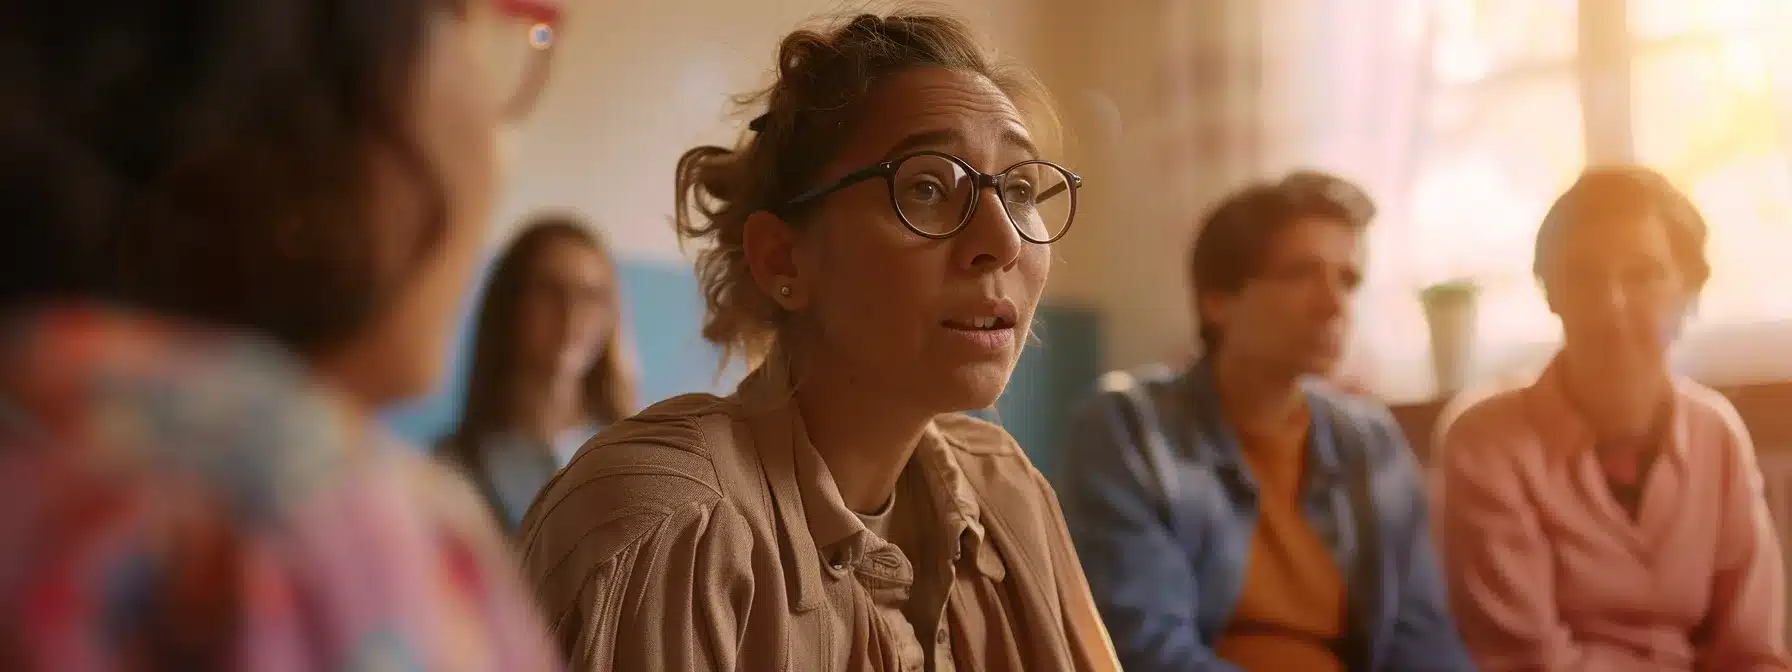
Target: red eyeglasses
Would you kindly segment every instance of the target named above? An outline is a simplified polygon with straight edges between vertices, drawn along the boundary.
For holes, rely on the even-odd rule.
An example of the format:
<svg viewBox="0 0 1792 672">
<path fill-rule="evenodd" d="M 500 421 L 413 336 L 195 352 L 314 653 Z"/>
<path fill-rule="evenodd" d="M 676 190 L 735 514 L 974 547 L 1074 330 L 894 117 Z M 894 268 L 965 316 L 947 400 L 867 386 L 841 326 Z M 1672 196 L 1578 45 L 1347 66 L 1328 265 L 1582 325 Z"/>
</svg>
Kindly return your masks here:
<svg viewBox="0 0 1792 672">
<path fill-rule="evenodd" d="M 559 0 L 491 0 L 495 20 L 489 22 L 491 34 L 482 36 L 492 50 L 491 66 L 501 91 L 509 91 L 503 102 L 502 113 L 507 120 L 518 120 L 527 117 L 534 107 L 547 83 L 552 57 L 559 41 L 559 28 L 563 19 L 563 2 Z"/>
</svg>

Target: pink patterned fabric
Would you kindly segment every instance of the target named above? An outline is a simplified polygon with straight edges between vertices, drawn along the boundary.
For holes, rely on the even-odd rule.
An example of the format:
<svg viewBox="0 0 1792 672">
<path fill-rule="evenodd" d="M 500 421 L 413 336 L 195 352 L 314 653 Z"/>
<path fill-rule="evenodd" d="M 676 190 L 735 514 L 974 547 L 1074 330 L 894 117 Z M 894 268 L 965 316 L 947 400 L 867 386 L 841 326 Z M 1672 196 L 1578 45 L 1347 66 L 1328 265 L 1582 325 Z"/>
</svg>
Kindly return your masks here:
<svg viewBox="0 0 1792 672">
<path fill-rule="evenodd" d="M 301 365 L 279 350 L 239 337 L 78 309 L 11 323 L 0 335 L 0 545 L 0 670 L 300 670 L 319 669 L 558 670 L 540 621 L 491 522 L 471 493 L 456 478 L 361 419 L 311 383 Z"/>
</svg>

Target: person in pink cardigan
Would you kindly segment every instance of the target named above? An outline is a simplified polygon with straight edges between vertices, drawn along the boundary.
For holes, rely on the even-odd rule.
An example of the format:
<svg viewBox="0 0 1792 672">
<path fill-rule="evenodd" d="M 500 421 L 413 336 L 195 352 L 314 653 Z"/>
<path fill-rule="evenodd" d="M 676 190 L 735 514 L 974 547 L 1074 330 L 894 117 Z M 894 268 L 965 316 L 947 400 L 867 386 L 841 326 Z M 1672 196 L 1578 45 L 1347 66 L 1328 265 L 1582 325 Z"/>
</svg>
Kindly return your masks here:
<svg viewBox="0 0 1792 672">
<path fill-rule="evenodd" d="M 1658 175 L 1640 167 L 1589 169 L 1552 207 L 1538 231 L 1534 271 L 1565 334 L 1561 350 L 1534 384 L 1491 396 L 1470 406 L 1442 429 L 1432 467 L 1438 542 L 1457 623 L 1479 667 L 1489 672 L 1525 670 L 1589 672 L 1786 670 L 1784 570 L 1748 433 L 1730 404 L 1715 391 L 1669 374 L 1666 353 L 1710 272 L 1704 254 L 1706 224 L 1689 200 Z"/>
</svg>

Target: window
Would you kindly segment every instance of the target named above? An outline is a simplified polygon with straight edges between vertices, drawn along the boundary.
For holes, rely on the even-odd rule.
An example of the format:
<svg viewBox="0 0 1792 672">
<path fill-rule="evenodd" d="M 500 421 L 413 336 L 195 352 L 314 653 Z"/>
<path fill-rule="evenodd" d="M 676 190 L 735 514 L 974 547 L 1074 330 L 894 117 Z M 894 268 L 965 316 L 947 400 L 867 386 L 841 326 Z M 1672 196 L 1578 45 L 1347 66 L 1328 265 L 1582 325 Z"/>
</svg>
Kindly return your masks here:
<svg viewBox="0 0 1792 672">
<path fill-rule="evenodd" d="M 1430 55 L 1402 217 L 1373 239 L 1372 284 L 1382 286 L 1370 331 L 1379 389 L 1393 399 L 1426 398 L 1432 394 L 1425 321 L 1414 294 L 1426 284 L 1465 277 L 1480 281 L 1478 365 L 1482 378 L 1540 366 L 1560 335 L 1530 274 L 1535 228 L 1554 197 L 1567 187 L 1585 164 L 1634 160 L 1660 170 L 1692 196 L 1713 228 L 1708 249 L 1715 271 L 1687 335 L 1689 341 L 1740 325 L 1792 321 L 1786 257 L 1792 246 L 1792 115 L 1792 2 L 1773 0 L 1431 0 Z M 1792 351 L 1777 373 L 1792 376 Z M 1618 76 L 1604 76 L 1588 63 L 1612 67 Z"/>
<path fill-rule="evenodd" d="M 1430 52 L 1421 88 L 1403 216 L 1372 228 L 1371 288 L 1367 300 L 1375 302 L 1364 330 L 1376 390 L 1392 399 L 1428 399 L 1433 393 L 1426 323 L 1416 291 L 1433 283 L 1468 277 L 1481 283 L 1479 365 L 1491 374 L 1533 356 L 1534 344 L 1553 341 L 1560 332 L 1539 298 L 1529 269 L 1535 228 L 1554 196 L 1569 184 L 1586 162 L 1578 65 L 1575 3 L 1562 0 L 1431 0 L 1427 43 Z"/>
<path fill-rule="evenodd" d="M 1712 226 L 1709 252 L 1715 271 L 1700 306 L 1698 326 L 1710 328 L 1792 319 L 1792 292 L 1786 291 L 1785 255 L 1792 251 L 1792 160 L 1784 127 L 1789 111 L 1787 68 L 1792 66 L 1787 47 L 1781 46 L 1788 35 L 1784 0 L 1631 0 L 1630 9 L 1634 149 L 1637 160 L 1661 170 L 1690 194 Z"/>
</svg>

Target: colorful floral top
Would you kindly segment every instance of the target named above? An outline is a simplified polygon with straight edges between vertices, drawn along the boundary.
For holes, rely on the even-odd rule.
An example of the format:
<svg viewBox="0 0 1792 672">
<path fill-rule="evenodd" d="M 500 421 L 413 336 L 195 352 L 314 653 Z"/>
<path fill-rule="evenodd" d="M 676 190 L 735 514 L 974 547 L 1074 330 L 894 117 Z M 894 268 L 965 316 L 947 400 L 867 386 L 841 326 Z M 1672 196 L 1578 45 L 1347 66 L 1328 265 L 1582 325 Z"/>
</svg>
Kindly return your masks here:
<svg viewBox="0 0 1792 672">
<path fill-rule="evenodd" d="M 0 667 L 9 670 L 539 670 L 560 668 L 505 547 L 477 497 L 451 473 L 412 451 L 317 387 L 300 363 L 279 349 L 241 336 L 195 330 L 102 311 L 62 309 L 7 323 L 0 337 Z"/>
</svg>

